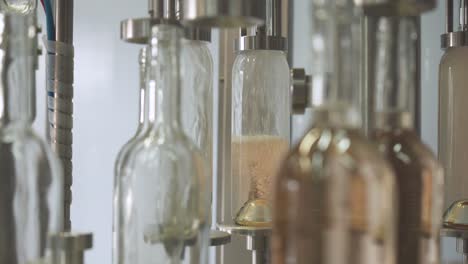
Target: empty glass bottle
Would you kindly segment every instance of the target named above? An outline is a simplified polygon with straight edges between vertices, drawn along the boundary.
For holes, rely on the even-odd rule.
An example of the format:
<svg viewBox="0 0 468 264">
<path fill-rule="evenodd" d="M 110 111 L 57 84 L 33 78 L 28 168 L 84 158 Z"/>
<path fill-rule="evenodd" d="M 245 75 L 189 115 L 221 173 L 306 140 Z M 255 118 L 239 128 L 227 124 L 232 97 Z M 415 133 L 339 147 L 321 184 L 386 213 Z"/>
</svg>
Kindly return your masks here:
<svg viewBox="0 0 468 264">
<path fill-rule="evenodd" d="M 2 14 L 0 16 L 0 86 L 0 263 L 11 264 L 27 264 L 41 262 L 48 254 L 47 246 L 49 235 L 62 231 L 63 215 L 63 182 L 60 165 L 47 143 L 34 132 L 32 125 L 35 118 L 35 89 L 34 84 L 37 47 L 35 41 L 35 17 L 31 15 Z"/>
<path fill-rule="evenodd" d="M 36 9 L 37 4 L 37 0 L 1 0 L 0 4 L 0 8 L 5 11 L 6 11 L 19 14 L 28 14 L 32 12 Z"/>
<path fill-rule="evenodd" d="M 122 162 L 125 158 L 137 144 L 140 139 L 144 136 L 150 126 L 150 122 L 154 121 L 154 116 L 150 118 L 149 111 L 149 96 L 147 91 L 146 80 L 146 66 L 147 47 L 145 47 L 140 50 L 139 57 L 140 89 L 139 87 L 139 113 L 138 124 L 136 132 L 134 136 L 123 146 L 118 154 L 116 161 L 115 170 L 115 175 L 120 175 L 120 171 L 122 166 Z M 119 181 L 115 181 L 116 183 Z"/>
<path fill-rule="evenodd" d="M 381 17 L 378 22 L 377 37 L 375 99 L 376 104 L 374 137 L 378 144 L 380 150 L 391 164 L 396 175 L 399 196 L 398 231 L 398 264 L 440 264 L 439 241 L 439 235 L 443 210 L 443 172 L 437 160 L 428 147 L 423 144 L 413 129 L 413 106 L 417 76 L 416 72 L 417 54 L 417 31 L 415 18 L 409 17 L 400 17 L 389 18 Z"/>
<path fill-rule="evenodd" d="M 182 62 L 181 67 L 183 74 L 181 79 L 182 83 L 182 91 L 181 95 L 182 109 L 182 118 L 181 120 L 184 131 L 200 150 L 206 164 L 207 178 L 210 184 L 209 192 L 212 193 L 211 183 L 212 179 L 213 127 L 213 89 L 212 85 L 213 75 L 213 60 L 208 46 L 209 42 L 200 40 L 182 40 Z"/>
<path fill-rule="evenodd" d="M 113 264 L 170 263 L 207 263 L 209 195 L 207 191 L 208 182 L 203 158 L 182 130 L 180 118 L 180 62 L 182 30 L 178 27 L 171 25 L 155 25 L 152 30 L 151 46 L 148 58 L 147 87 L 149 94 L 156 95 L 148 100 L 156 102 L 156 108 L 152 110 L 156 117 L 154 123 L 135 148 L 123 160 L 122 168 L 118 177 L 115 210 L 114 255 Z"/>
<path fill-rule="evenodd" d="M 351 1 L 331 0 L 326 1 L 314 0 L 312 4 L 312 47 L 313 63 L 312 67 L 314 116 L 312 126 L 282 164 L 276 183 L 274 202 L 272 249 L 274 264 L 342 264 L 373 264 L 378 263 L 395 264 L 395 216 L 396 208 L 395 179 L 388 165 L 375 148 L 365 138 L 360 131 L 360 115 L 357 109 L 359 76 L 360 36 L 359 14 Z"/>
</svg>

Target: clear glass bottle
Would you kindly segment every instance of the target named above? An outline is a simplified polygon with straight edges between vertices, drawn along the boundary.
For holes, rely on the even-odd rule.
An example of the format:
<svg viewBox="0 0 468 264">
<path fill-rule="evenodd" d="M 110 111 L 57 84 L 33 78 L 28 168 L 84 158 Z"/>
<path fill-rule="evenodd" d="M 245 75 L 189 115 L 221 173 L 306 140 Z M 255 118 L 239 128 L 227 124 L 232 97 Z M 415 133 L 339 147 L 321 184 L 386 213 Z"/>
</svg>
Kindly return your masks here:
<svg viewBox="0 0 468 264">
<path fill-rule="evenodd" d="M 147 47 L 145 47 L 140 50 L 139 55 L 139 75 L 140 79 L 139 88 L 139 113 L 138 124 L 137 129 L 134 136 L 122 147 L 117 156 L 115 168 L 115 175 L 120 175 L 120 171 L 122 166 L 122 163 L 125 158 L 138 143 L 148 130 L 152 121 L 154 121 L 154 115 L 150 121 L 148 101 L 149 97 L 147 90 L 146 81 L 146 66 Z M 117 180 L 114 182 L 118 182 Z"/>
<path fill-rule="evenodd" d="M 466 115 L 466 100 L 468 93 L 466 86 L 468 82 L 467 66 L 468 56 L 468 42 L 454 43 L 453 47 L 447 48 L 441 60 L 439 70 L 439 121 L 438 156 L 445 169 L 446 180 L 445 205 L 446 209 L 455 201 L 468 199 L 468 177 L 465 176 L 468 169 L 468 141 L 465 136 L 468 135 L 468 115 Z M 460 22 L 459 31 L 455 32 L 448 32 L 448 34 L 456 34 L 464 38 L 468 32 L 468 25 L 466 19 L 468 5 L 466 1 L 460 1 Z"/>
<path fill-rule="evenodd" d="M 360 13 L 355 8 L 352 1 L 330 0 L 326 1 L 314 0 L 312 4 L 312 32 L 313 120 L 312 126 L 284 161 L 279 172 L 275 186 L 272 246 L 273 264 L 324 264 L 328 263 L 371 264 L 380 263 L 395 264 L 395 236 L 396 208 L 395 179 L 388 165 L 371 143 L 360 133 L 360 114 L 358 110 L 359 92 L 359 71 L 360 45 Z"/>
<path fill-rule="evenodd" d="M 29 14 L 33 12 L 36 8 L 37 4 L 37 0 L 1 0 L 0 4 L 0 8 L 5 11 L 21 14 Z"/>
<path fill-rule="evenodd" d="M 377 31 L 375 100 L 376 104 L 374 137 L 380 150 L 391 164 L 396 175 L 399 202 L 398 225 L 398 263 L 405 264 L 440 264 L 439 242 L 441 222 L 443 211 L 443 171 L 436 158 L 429 149 L 419 138 L 413 129 L 413 105 L 417 80 L 416 68 L 417 62 L 417 34 L 416 19 L 412 17 L 391 18 L 381 17 L 378 22 Z"/>
<path fill-rule="evenodd" d="M 35 34 L 30 34 L 36 26 L 34 15 L 8 15 L 1 13 L 0 19 L 0 50 L 0 115 L 0 263 L 17 264 L 27 264 L 42 261 L 48 253 L 47 246 L 49 235 L 61 232 L 63 227 L 63 182 L 60 164 L 45 141 L 39 138 L 32 126 L 35 116 L 35 88 L 33 84 L 35 76 L 35 62 L 37 54 Z"/>
<path fill-rule="evenodd" d="M 154 123 L 139 143 L 123 161 L 121 175 L 117 176 L 119 188 L 116 194 L 116 217 L 114 237 L 114 264 L 169 263 L 207 263 L 207 255 L 209 219 L 208 182 L 203 158 L 182 130 L 180 115 L 180 62 L 182 30 L 178 26 L 168 25 L 155 25 L 152 30 L 151 46 L 148 59 L 147 87 L 149 94 L 154 94 L 150 101 L 156 102 L 156 107 L 152 110 L 156 117 Z"/>
<path fill-rule="evenodd" d="M 198 40 L 190 40 L 184 39 L 182 42 L 182 59 L 181 70 L 183 74 L 181 79 L 182 83 L 182 92 L 181 96 L 182 108 L 182 125 L 185 132 L 196 146 L 200 149 L 206 164 L 207 175 L 210 185 L 209 192 L 212 193 L 212 189 L 211 185 L 212 181 L 213 125 L 213 61 L 211 52 L 208 46 L 209 42 Z"/>
<path fill-rule="evenodd" d="M 271 226 L 271 203 L 272 185 L 280 160 L 285 156 L 289 149 L 291 104 L 290 97 L 290 69 L 284 52 L 275 50 L 248 50 L 239 51 L 233 65 L 232 108 L 231 168 L 232 217 L 236 224 L 246 226 Z"/>
</svg>

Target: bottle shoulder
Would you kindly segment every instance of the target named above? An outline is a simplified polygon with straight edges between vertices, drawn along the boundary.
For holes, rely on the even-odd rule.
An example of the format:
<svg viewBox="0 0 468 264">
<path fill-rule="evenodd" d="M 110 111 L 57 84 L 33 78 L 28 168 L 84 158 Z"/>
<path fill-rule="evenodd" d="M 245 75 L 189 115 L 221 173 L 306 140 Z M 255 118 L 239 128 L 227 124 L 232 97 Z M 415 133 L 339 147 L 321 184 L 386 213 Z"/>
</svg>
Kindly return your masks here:
<svg viewBox="0 0 468 264">
<path fill-rule="evenodd" d="M 419 137 L 414 131 L 402 129 L 404 130 L 384 131 L 377 131 L 374 136 L 380 151 L 388 157 L 391 156 L 401 160 L 402 163 L 406 164 L 410 164 L 410 162 L 414 162 L 420 165 L 424 169 L 429 170 L 442 171 L 442 166 L 433 152 Z"/>
<path fill-rule="evenodd" d="M 457 64 L 465 65 L 467 60 L 468 60 L 468 47 L 459 47 L 455 48 L 450 48 L 446 50 L 441 59 L 441 66 L 442 66 L 459 65 Z"/>
<path fill-rule="evenodd" d="M 4 145 L 9 145 L 13 146 L 17 148 L 21 146 L 27 147 L 26 150 L 33 151 L 33 150 L 42 152 L 45 154 L 50 154 L 51 150 L 50 146 L 36 133 L 30 125 L 8 125 L 0 128 L 0 144 Z"/>
<path fill-rule="evenodd" d="M 136 168 L 141 167 L 158 169 L 166 166 L 176 166 L 182 168 L 188 168 L 199 165 L 198 163 L 203 160 L 201 153 L 195 145 L 182 133 L 177 136 L 163 137 L 150 133 L 141 138 L 131 145 L 121 157 L 121 164 L 117 169 L 123 172 L 116 177 L 127 175 L 128 170 L 134 171 Z"/>
<path fill-rule="evenodd" d="M 368 141 L 358 130 L 352 129 L 334 129 L 312 128 L 303 138 L 287 158 L 283 167 L 282 175 L 288 177 L 291 175 L 310 177 L 314 177 L 319 176 L 317 172 L 331 173 L 330 176 L 341 174 L 352 175 L 359 175 L 365 178 L 374 176 L 381 177 L 393 176 L 386 161 L 379 154 L 374 144 Z M 299 173 L 286 173 L 289 169 Z M 309 166 L 302 166 L 307 163 Z"/>
</svg>

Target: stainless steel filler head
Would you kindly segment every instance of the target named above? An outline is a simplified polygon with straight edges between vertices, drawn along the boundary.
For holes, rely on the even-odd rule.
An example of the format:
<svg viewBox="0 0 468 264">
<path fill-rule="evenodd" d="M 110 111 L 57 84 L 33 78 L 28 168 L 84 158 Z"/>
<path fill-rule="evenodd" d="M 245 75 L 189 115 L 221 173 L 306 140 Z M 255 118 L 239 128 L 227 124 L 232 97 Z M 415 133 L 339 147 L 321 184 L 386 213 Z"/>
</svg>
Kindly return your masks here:
<svg viewBox="0 0 468 264">
<path fill-rule="evenodd" d="M 264 19 L 264 0 L 181 0 L 182 9 L 182 22 L 189 25 L 205 27 L 242 27 L 258 25 L 263 23 Z"/>
</svg>

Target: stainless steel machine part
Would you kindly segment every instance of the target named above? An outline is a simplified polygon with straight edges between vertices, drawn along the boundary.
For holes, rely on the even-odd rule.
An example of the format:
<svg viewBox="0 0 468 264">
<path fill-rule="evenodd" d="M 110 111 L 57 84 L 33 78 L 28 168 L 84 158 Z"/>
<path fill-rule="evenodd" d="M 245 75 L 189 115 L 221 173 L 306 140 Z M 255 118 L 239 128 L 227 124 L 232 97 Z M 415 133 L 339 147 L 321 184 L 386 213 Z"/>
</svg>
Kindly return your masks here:
<svg viewBox="0 0 468 264">
<path fill-rule="evenodd" d="M 233 226 L 221 225 L 217 227 L 223 231 L 229 233 L 233 235 L 238 235 L 246 237 L 247 246 L 247 250 L 252 251 L 252 264 L 267 264 L 271 263 L 270 256 L 270 239 L 272 230 L 269 228 L 246 227 L 244 226 Z"/>
<path fill-rule="evenodd" d="M 121 22 L 121 39 L 129 43 L 142 44 L 147 44 L 151 31 L 152 26 L 159 24 L 180 24 L 180 0 L 149 0 L 149 13 L 151 17 L 130 19 L 125 20 Z M 191 40 L 204 41 L 211 42 L 211 29 L 191 26 L 184 27 L 185 33 L 185 38 Z"/>
<path fill-rule="evenodd" d="M 287 51 L 288 49 L 287 39 L 283 37 L 256 35 L 258 36 L 243 36 L 236 42 L 235 51 L 252 50 L 274 50 Z"/>
<path fill-rule="evenodd" d="M 64 230 L 71 230 L 70 210 L 72 199 L 72 193 L 71 188 L 73 180 L 72 171 L 72 149 L 73 107 L 73 54 L 72 52 L 64 56 L 60 56 L 66 54 L 58 54 L 57 52 L 49 62 L 55 65 L 52 78 L 48 78 L 51 82 L 48 83 L 48 91 L 54 93 L 54 97 L 49 97 L 48 109 L 50 109 L 48 114 L 49 118 L 49 135 L 52 148 L 59 157 L 61 161 L 64 172 Z M 55 10 L 56 18 L 56 34 L 55 39 L 57 43 L 63 43 L 73 48 L 73 0 L 56 0 Z M 59 91 L 61 87 L 66 87 L 66 91 Z M 64 83 L 67 85 L 59 85 L 59 83 Z M 56 45 L 54 49 L 59 50 Z M 66 67 L 60 67 L 66 65 Z"/>
<path fill-rule="evenodd" d="M 160 18 L 170 21 L 177 21 L 179 16 L 178 11 L 179 13 L 179 3 L 178 1 L 170 0 L 149 0 L 149 14 L 154 18 Z"/>
<path fill-rule="evenodd" d="M 288 38 L 287 40 L 288 32 L 289 0 L 265 0 L 265 25 L 256 28 L 252 34 L 243 34 L 236 42 L 235 51 L 251 50 L 278 50 L 288 52 Z"/>
<path fill-rule="evenodd" d="M 468 2 L 465 0 L 460 0 L 459 13 L 459 27 L 458 31 L 454 31 L 453 21 L 454 19 L 453 8 L 454 10 L 454 0 L 446 0 L 446 33 L 441 35 L 441 48 L 445 50 L 445 49 L 453 47 L 459 47 L 468 45 Z"/>
<path fill-rule="evenodd" d="M 147 44 L 151 33 L 151 29 L 153 25 L 164 23 L 168 23 L 164 19 L 158 18 L 152 18 L 149 17 L 145 18 L 128 19 L 121 22 L 120 32 L 122 40 L 130 43 L 141 44 Z M 211 29 L 205 28 L 185 28 L 185 36 L 187 39 L 194 40 L 204 41 L 211 42 Z M 177 21 L 173 21 L 174 23 L 178 23 Z"/>
<path fill-rule="evenodd" d="M 304 114 L 306 108 L 310 106 L 310 102 L 309 98 L 311 93 L 312 76 L 306 74 L 305 69 L 300 68 L 296 68 L 291 70 L 291 76 L 292 84 L 291 82 L 292 102 L 292 108 L 294 114 Z"/>
<path fill-rule="evenodd" d="M 419 15 L 424 12 L 435 8 L 437 0 L 354 0 L 355 4 L 363 7 L 366 15 L 379 16 L 414 16 Z"/>
<path fill-rule="evenodd" d="M 93 238 L 92 234 L 77 234 L 63 233 L 55 236 L 51 236 L 50 240 L 49 240 L 51 248 L 58 249 L 54 257 L 57 262 L 55 263 L 66 264 L 84 264 L 84 252 L 87 250 L 92 248 L 93 244 Z"/>
<path fill-rule="evenodd" d="M 182 21 L 184 24 L 188 24 L 196 26 L 209 27 L 242 27 L 259 25 L 264 22 L 264 17 L 263 13 L 264 7 L 264 1 L 260 0 L 181 0 L 182 10 Z"/>
</svg>

